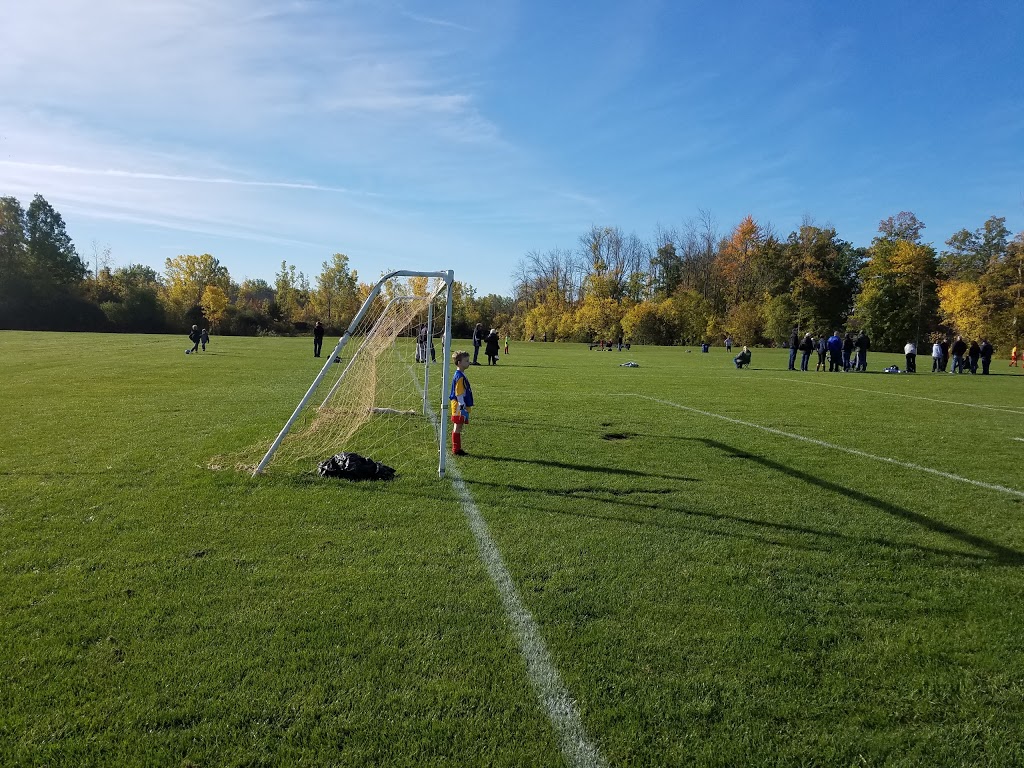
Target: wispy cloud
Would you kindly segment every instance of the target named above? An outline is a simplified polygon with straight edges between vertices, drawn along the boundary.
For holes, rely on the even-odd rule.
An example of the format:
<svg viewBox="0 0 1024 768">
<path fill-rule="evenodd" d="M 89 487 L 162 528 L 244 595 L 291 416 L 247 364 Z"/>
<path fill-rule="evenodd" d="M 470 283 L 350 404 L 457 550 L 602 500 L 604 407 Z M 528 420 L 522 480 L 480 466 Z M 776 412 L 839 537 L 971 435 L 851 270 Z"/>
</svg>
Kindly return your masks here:
<svg viewBox="0 0 1024 768">
<path fill-rule="evenodd" d="M 360 195 L 376 196 L 375 193 L 358 191 L 344 188 L 297 182 L 248 180 L 218 177 L 207 177 L 187 175 L 79 167 L 65 165 L 36 163 L 0 160 L 0 166 L 57 174 L 67 174 L 132 179 L 166 181 L 187 183 L 214 184 L 304 190 Z"/>
</svg>

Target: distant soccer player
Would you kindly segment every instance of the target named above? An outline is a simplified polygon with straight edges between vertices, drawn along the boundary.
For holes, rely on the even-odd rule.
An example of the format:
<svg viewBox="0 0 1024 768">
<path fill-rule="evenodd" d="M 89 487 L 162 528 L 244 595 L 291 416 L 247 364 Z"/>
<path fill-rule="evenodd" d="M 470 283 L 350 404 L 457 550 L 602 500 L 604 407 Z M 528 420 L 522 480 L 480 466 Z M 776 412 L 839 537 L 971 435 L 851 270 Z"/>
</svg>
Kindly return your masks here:
<svg viewBox="0 0 1024 768">
<path fill-rule="evenodd" d="M 465 426 L 469 421 L 470 411 L 474 403 L 470 383 L 464 371 L 471 365 L 470 356 L 467 351 L 462 350 L 452 353 L 452 362 L 457 367 L 453 376 L 449 395 L 451 411 L 451 419 L 454 426 L 452 436 L 452 454 L 460 457 L 468 454 L 462 449 L 461 440 L 462 432 Z"/>
<path fill-rule="evenodd" d="M 193 325 L 188 336 L 189 340 L 193 342 L 193 347 L 188 351 L 192 353 L 197 353 L 201 339 L 201 334 L 197 325 Z"/>
</svg>

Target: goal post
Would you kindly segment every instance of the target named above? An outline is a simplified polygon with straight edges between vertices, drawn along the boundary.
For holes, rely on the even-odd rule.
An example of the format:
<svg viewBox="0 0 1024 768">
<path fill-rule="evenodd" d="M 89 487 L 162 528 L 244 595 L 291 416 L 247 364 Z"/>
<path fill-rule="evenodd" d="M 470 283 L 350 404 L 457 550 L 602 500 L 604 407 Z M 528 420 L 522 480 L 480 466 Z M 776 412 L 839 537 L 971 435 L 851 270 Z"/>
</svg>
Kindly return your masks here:
<svg viewBox="0 0 1024 768">
<path fill-rule="evenodd" d="M 436 430 L 438 445 L 438 475 L 444 477 L 446 462 L 447 425 L 445 384 L 450 374 L 451 332 L 454 274 L 453 270 L 435 271 L 398 270 L 382 276 L 373 287 L 295 409 L 254 470 L 254 476 L 264 472 L 287 439 L 296 439 L 295 427 L 301 416 L 307 423 L 298 431 L 299 436 L 317 434 L 324 449 L 336 453 L 346 449 L 345 443 L 374 418 L 402 420 L 414 416 L 424 417 Z M 444 291 L 444 321 L 438 335 L 442 347 L 439 409 L 435 417 L 430 404 L 431 366 L 437 364 L 434 343 L 435 304 Z M 332 376 L 336 377 L 311 418 L 304 416 L 304 412 Z M 426 279 L 420 290 L 412 290 L 412 281 L 403 278 Z M 414 366 L 407 341 L 415 345 Z M 422 363 L 422 382 L 416 367 Z"/>
</svg>

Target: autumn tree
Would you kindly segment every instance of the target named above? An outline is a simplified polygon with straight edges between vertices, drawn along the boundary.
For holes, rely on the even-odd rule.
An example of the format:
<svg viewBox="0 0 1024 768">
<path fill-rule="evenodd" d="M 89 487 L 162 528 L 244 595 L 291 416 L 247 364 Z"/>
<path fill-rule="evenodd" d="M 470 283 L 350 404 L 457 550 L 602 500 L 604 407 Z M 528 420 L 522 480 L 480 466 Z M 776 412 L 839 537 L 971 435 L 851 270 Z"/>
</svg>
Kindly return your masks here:
<svg viewBox="0 0 1024 768">
<path fill-rule="evenodd" d="M 168 309 L 178 322 L 194 316 L 200 311 L 203 296 L 207 286 L 218 286 L 226 295 L 230 287 L 230 276 L 226 267 L 209 253 L 198 255 L 183 255 L 165 260 L 164 285 L 164 300 Z"/>
<path fill-rule="evenodd" d="M 211 329 L 218 327 L 230 303 L 227 294 L 220 286 L 214 285 L 207 285 L 204 291 L 201 301 L 201 305 L 204 316 L 210 324 Z"/>
<path fill-rule="evenodd" d="M 898 350 L 910 339 L 920 344 L 921 337 L 934 326 L 938 301 L 936 291 L 937 258 L 933 247 L 920 242 L 920 234 L 925 226 L 912 213 L 903 212 L 897 216 L 883 220 L 860 272 L 862 288 L 855 302 L 855 317 L 872 340 L 874 349 Z"/>
</svg>

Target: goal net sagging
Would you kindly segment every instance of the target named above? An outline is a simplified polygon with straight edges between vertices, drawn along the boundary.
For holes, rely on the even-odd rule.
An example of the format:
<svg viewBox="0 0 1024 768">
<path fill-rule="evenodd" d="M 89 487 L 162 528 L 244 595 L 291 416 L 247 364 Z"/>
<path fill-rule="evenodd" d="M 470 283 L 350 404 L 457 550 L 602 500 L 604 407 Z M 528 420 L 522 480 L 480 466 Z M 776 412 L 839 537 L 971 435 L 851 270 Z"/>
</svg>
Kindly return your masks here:
<svg viewBox="0 0 1024 768">
<path fill-rule="evenodd" d="M 425 455 L 437 460 L 439 474 L 445 473 L 444 421 L 434 415 L 443 404 L 443 390 L 449 371 L 452 272 L 396 272 L 383 277 L 376 285 L 326 361 L 280 434 L 254 469 L 254 474 L 266 471 L 270 464 L 299 464 L 306 468 L 340 452 L 354 452 L 400 469 L 403 461 L 425 462 Z"/>
</svg>

